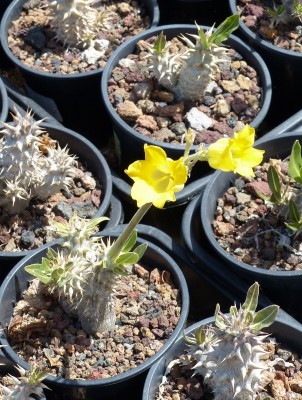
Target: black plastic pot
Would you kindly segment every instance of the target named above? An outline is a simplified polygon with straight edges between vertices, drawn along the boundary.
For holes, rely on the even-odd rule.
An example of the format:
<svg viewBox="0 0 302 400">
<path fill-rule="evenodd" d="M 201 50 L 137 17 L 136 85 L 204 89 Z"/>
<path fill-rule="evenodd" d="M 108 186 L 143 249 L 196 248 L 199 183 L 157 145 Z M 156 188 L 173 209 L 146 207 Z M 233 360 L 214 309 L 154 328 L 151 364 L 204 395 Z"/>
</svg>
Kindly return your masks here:
<svg viewBox="0 0 302 400">
<path fill-rule="evenodd" d="M 98 149 L 89 141 L 81 135 L 68 129 L 48 124 L 41 124 L 46 130 L 49 133 L 50 137 L 58 141 L 63 148 L 67 144 L 71 154 L 75 154 L 78 158 L 98 179 L 102 187 L 102 201 L 96 215 L 96 217 L 105 215 L 109 207 L 112 197 L 112 181 L 110 169 L 105 159 Z M 24 250 L 26 251 L 14 252 L 8 252 L 4 251 L 0 252 L 0 281 L 4 278 L 12 267 L 25 256 L 29 254 L 33 254 L 36 250 Z"/>
<path fill-rule="evenodd" d="M 8 30 L 12 23 L 12 21 L 18 17 L 26 0 L 14 0 L 7 9 L 2 18 L 0 29 L 1 43 L 6 55 L 11 61 L 13 65 L 19 68 L 25 81 L 29 95 L 38 103 L 55 117 L 60 120 L 69 128 L 81 133 L 90 139 L 94 144 L 99 145 L 106 144 L 108 139 L 111 135 L 109 120 L 102 104 L 102 100 L 99 90 L 99 85 L 103 70 L 102 68 L 87 72 L 75 74 L 59 74 L 45 72 L 31 68 L 14 56 L 9 47 L 7 42 Z M 148 10 L 152 22 L 150 26 L 156 26 L 159 21 L 159 9 L 157 4 L 157 0 L 141 0 Z"/>
<path fill-rule="evenodd" d="M 259 283 L 264 293 L 269 297 L 271 301 L 278 304 L 297 319 L 302 320 L 299 305 L 302 299 L 302 271 L 272 271 L 254 267 L 238 260 L 232 255 L 227 252 L 219 245 L 214 236 L 212 228 L 212 224 L 216 207 L 216 201 L 227 189 L 231 180 L 235 179 L 235 174 L 217 171 L 212 177 L 205 189 L 201 201 L 199 218 L 202 229 L 203 247 L 214 253 L 222 262 L 222 267 L 226 275 L 231 271 L 235 274 L 241 277 L 247 282 L 251 284 L 256 281 Z M 302 134 L 297 132 L 288 132 L 280 136 L 265 140 L 265 136 L 256 147 L 265 150 L 265 159 L 267 160 L 271 157 L 283 158 L 289 155 L 293 143 L 296 139 L 301 140 Z"/>
<path fill-rule="evenodd" d="M 180 269 L 173 259 L 164 251 L 156 245 L 148 241 L 148 247 L 142 261 L 146 265 L 155 265 L 160 269 L 164 269 L 169 272 L 176 286 L 180 289 L 182 304 L 182 308 L 180 318 L 176 328 L 170 337 L 159 351 L 154 355 L 137 367 L 111 378 L 107 378 L 100 380 L 90 380 L 76 381 L 48 376 L 44 381 L 47 386 L 52 389 L 51 392 L 46 394 L 48 399 L 63 400 L 91 400 L 95 399 L 110 400 L 121 397 L 124 399 L 131 400 L 141 399 L 141 395 L 144 381 L 148 370 L 173 344 L 184 328 L 188 313 L 189 307 L 189 295 L 185 279 Z M 22 292 L 27 288 L 27 281 L 32 278 L 24 270 L 25 266 L 39 261 L 46 253 L 48 246 L 45 245 L 29 256 L 20 261 L 13 269 L 6 278 L 2 284 L 0 290 L 0 302 L 1 306 L 0 315 L 0 319 L 2 326 L 7 326 L 11 318 L 15 301 L 20 299 Z M 0 343 L 4 345 L 3 352 L 6 357 L 14 363 L 17 363 L 24 368 L 28 368 L 28 364 L 19 358 L 7 341 L 4 331 L 1 334 Z M 111 237 L 116 238 L 115 234 L 109 230 L 101 232 L 103 236 L 109 235 Z M 138 239 L 139 244 L 146 240 Z"/>
<path fill-rule="evenodd" d="M 186 350 L 186 344 L 183 337 L 179 337 L 173 347 L 166 353 L 164 357 L 155 364 L 153 366 L 148 373 L 144 387 L 142 400 L 155 400 L 155 396 L 169 363 L 173 360 L 178 358 Z M 282 342 L 285 346 L 289 346 L 290 349 L 294 349 L 300 353 L 302 350 L 302 325 L 293 320 L 284 318 L 277 317 L 273 325 L 264 331 L 271 333 L 276 337 L 278 342 Z M 190 335 L 194 333 L 194 331 L 202 325 L 214 324 L 214 318 L 212 317 L 196 323 L 185 330 L 185 335 Z"/>
<path fill-rule="evenodd" d="M 151 138 L 142 135 L 129 126 L 117 113 L 114 108 L 109 99 L 108 92 L 108 82 L 111 76 L 112 70 L 117 66 L 119 61 L 131 53 L 135 53 L 137 42 L 146 38 L 157 35 L 162 32 L 165 34 L 168 40 L 178 35 L 187 33 L 196 34 L 196 26 L 190 25 L 175 24 L 156 27 L 137 35 L 119 47 L 109 59 L 104 69 L 101 84 L 101 89 L 105 106 L 112 121 L 113 129 L 118 142 L 118 152 L 121 158 L 121 168 L 124 169 L 132 162 L 139 159 L 143 159 L 144 155 L 143 147 L 145 143 L 162 147 L 170 158 L 176 159 L 182 156 L 184 152 L 184 145 L 159 142 Z M 271 98 L 271 80 L 266 65 L 259 55 L 252 49 L 235 36 L 231 35 L 226 44 L 240 53 L 245 61 L 252 66 L 258 73 L 263 89 L 263 98 L 262 107 L 259 113 L 251 124 L 254 127 L 258 127 L 268 111 Z M 193 168 L 192 179 L 199 177 L 210 170 L 206 163 L 200 163 Z M 196 150 L 196 146 L 192 146 L 192 151 Z M 204 30 L 209 28 L 203 26 Z"/>
<path fill-rule="evenodd" d="M 160 25 L 180 23 L 186 23 L 191 24 L 196 21 L 199 24 L 203 24 L 211 26 L 215 23 L 217 25 L 218 21 L 222 21 L 229 16 L 228 2 L 219 0 L 174 0 L 172 8 L 171 3 L 166 0 L 158 0 L 160 11 Z"/>
<path fill-rule="evenodd" d="M 4 122 L 7 120 L 8 114 L 8 97 L 7 93 L 6 88 L 0 76 L 0 128 L 1 126 L 1 121 Z"/>
<path fill-rule="evenodd" d="M 276 93 L 276 96 L 273 95 L 270 109 L 271 113 L 277 124 L 281 122 L 281 118 L 289 116 L 298 111 L 301 107 L 300 102 L 286 101 L 286 99 L 296 98 L 297 93 L 301 93 L 302 87 L 300 76 L 302 65 L 302 53 L 286 50 L 276 46 L 255 33 L 240 20 L 238 35 L 260 54 L 264 60 L 268 68 L 272 78 L 273 93 Z M 228 0 L 229 8 L 232 14 L 238 13 L 236 6 L 238 0 Z M 282 112 L 280 116 L 280 108 Z"/>
</svg>

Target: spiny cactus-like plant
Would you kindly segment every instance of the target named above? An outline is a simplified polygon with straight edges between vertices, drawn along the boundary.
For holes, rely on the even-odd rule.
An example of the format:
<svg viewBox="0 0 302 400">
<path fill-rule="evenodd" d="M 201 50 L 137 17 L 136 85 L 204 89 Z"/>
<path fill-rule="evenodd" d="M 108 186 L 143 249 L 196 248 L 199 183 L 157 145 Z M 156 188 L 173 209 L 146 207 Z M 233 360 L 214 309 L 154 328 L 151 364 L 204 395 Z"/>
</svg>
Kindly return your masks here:
<svg viewBox="0 0 302 400">
<path fill-rule="evenodd" d="M 67 312 L 75 313 L 78 317 L 84 330 L 89 334 L 111 330 L 116 325 L 114 287 L 116 274 L 124 275 L 128 273 L 126 267 L 138 261 L 145 252 L 146 244 L 142 244 L 133 249 L 137 240 L 136 231 L 133 231 L 129 238 L 119 251 L 115 251 L 115 244 L 108 241 L 105 245 L 102 237 L 93 235 L 97 230 L 97 225 L 108 217 L 103 217 L 87 220 L 79 218 L 75 213 L 67 223 L 56 223 L 57 233 L 63 240 L 58 251 L 48 248 L 47 258 L 43 258 L 41 264 L 35 264 L 25 267 L 26 271 L 35 276 L 48 286 L 49 290 L 59 296 L 61 303 Z"/>
<path fill-rule="evenodd" d="M 96 37 L 99 30 L 104 27 L 104 25 L 109 16 L 109 14 L 104 11 L 99 11 L 96 7 L 91 7 L 92 1 L 82 0 L 55 0 L 48 5 L 51 12 L 52 18 L 49 22 L 56 33 L 56 39 L 64 44 L 64 45 L 81 48 L 85 48 L 90 47 Z"/>
<path fill-rule="evenodd" d="M 15 108 L 15 115 L 13 115 L 13 123 L 3 123 L 3 128 L 0 132 L 2 135 L 0 142 L 0 205 L 4 208 L 11 214 L 20 213 L 28 206 L 31 199 L 37 197 L 42 200 L 70 186 L 76 165 L 75 156 L 69 155 L 67 147 L 62 149 L 58 144 L 56 147 L 47 146 L 45 155 L 45 148 L 43 148 L 43 136 L 47 132 L 40 126 L 42 121 L 35 121 L 30 110 L 23 117 Z"/>
<path fill-rule="evenodd" d="M 259 292 L 259 285 L 256 281 L 248 290 L 245 302 L 238 309 L 235 305 L 230 308 L 230 315 L 223 315 L 218 304 L 215 308 L 215 326 L 201 327 L 195 332 L 195 336 L 185 338 L 189 344 L 188 355 L 188 361 L 194 361 L 194 374 L 201 374 L 207 384 L 213 391 L 215 400 L 255 400 L 258 393 L 261 389 L 262 373 L 268 368 L 262 359 L 266 352 L 263 345 L 263 340 L 268 336 L 260 330 L 271 325 L 274 321 L 279 309 L 275 304 L 256 312 Z"/>
<path fill-rule="evenodd" d="M 281 0 L 281 4 L 278 5 L 274 4 L 273 7 L 266 7 L 266 11 L 271 21 L 270 26 L 271 28 L 278 25 L 280 23 L 284 23 L 286 24 L 293 20 L 298 19 L 301 23 L 302 19 L 302 0 Z"/>
<path fill-rule="evenodd" d="M 9 388 L 3 385 L 0 385 L 0 391 L 2 391 L 4 395 L 3 400 L 32 400 L 44 397 L 43 389 L 48 389 L 47 386 L 42 383 L 43 379 L 47 376 L 47 372 L 42 372 L 36 367 L 31 366 L 29 371 L 24 370 L 20 365 L 15 369 L 17 369 L 20 377 L 18 378 L 9 374 L 8 376 L 13 383 L 12 387 Z"/>
<path fill-rule="evenodd" d="M 188 49 L 186 52 L 174 55 L 170 53 L 170 45 L 163 34 L 160 34 L 153 46 L 148 47 L 149 51 L 147 57 L 149 60 L 149 68 L 152 74 L 163 87 L 174 92 L 175 96 L 179 99 L 194 101 L 202 99 L 209 84 L 213 77 L 213 73 L 219 71 L 219 64 L 225 61 L 223 58 L 227 51 L 225 47 L 220 46 L 239 25 L 239 15 L 232 15 L 219 25 L 214 32 L 213 27 L 205 33 L 201 27 L 197 26 L 197 35 L 189 35 L 195 39 L 195 44 L 187 37 L 182 34 L 181 38 L 185 43 Z"/>
</svg>

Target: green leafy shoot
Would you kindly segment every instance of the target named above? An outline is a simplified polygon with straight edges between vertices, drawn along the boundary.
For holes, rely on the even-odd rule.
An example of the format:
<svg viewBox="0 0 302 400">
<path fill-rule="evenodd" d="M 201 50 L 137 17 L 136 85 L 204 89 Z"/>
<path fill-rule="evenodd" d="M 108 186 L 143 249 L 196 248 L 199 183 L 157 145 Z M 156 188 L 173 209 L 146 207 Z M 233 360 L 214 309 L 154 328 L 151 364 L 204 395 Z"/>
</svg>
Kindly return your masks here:
<svg viewBox="0 0 302 400">
<path fill-rule="evenodd" d="M 281 21 L 286 9 L 284 4 L 281 4 L 277 6 L 274 3 L 274 7 L 266 7 L 265 9 L 267 14 L 271 20 L 271 26 L 275 26 Z"/>
<path fill-rule="evenodd" d="M 292 147 L 288 168 L 288 170 L 291 177 L 293 179 L 298 183 L 301 184 L 302 182 L 302 163 L 301 150 L 301 146 L 298 140 L 296 140 L 293 145 Z"/>
<path fill-rule="evenodd" d="M 269 327 L 274 322 L 279 311 L 279 306 L 275 305 L 271 305 L 269 306 L 264 308 L 256 313 L 253 319 L 253 321 L 251 325 L 251 329 L 256 332 L 260 332 L 263 328 Z"/>
<path fill-rule="evenodd" d="M 259 285 L 256 281 L 248 290 L 247 295 L 245 301 L 242 306 L 242 309 L 252 313 L 256 310 L 258 303 L 259 289 Z"/>
<path fill-rule="evenodd" d="M 300 21 L 301 23 L 302 19 L 302 3 L 301 3 L 297 0 L 295 0 L 293 3 L 293 17 L 297 17 Z"/>
<path fill-rule="evenodd" d="M 270 200 L 273 203 L 280 204 L 282 201 L 281 189 L 282 187 L 280 179 L 278 174 L 274 166 L 270 166 L 268 170 L 267 177 L 269 187 L 272 193 Z"/>
<path fill-rule="evenodd" d="M 41 264 L 32 264 L 25 267 L 25 271 L 39 279 L 42 283 L 46 284 L 50 283 L 52 279 L 51 274 L 52 270 L 50 266 L 50 259 L 46 258 L 43 257 L 42 260 Z M 49 254 L 51 258 L 53 253 L 48 250 L 48 251 L 47 257 L 48 257 Z"/>
<path fill-rule="evenodd" d="M 134 250 L 132 250 L 136 243 L 137 239 L 137 232 L 135 229 L 131 234 L 123 247 L 121 252 L 118 257 L 115 261 L 117 265 L 121 265 L 128 266 L 138 262 L 144 254 L 147 248 L 147 244 L 145 243 L 142 244 L 137 246 Z"/>
<path fill-rule="evenodd" d="M 209 40 L 211 44 L 219 45 L 220 44 L 224 41 L 228 39 L 233 31 L 235 31 L 239 26 L 240 20 L 240 16 L 237 14 L 233 14 L 235 15 L 230 16 L 223 21 L 216 29 L 214 33 L 211 35 Z"/>
<path fill-rule="evenodd" d="M 206 330 L 204 326 L 202 324 L 200 327 L 196 329 L 194 333 L 194 337 L 190 337 L 183 334 L 183 337 L 186 343 L 190 345 L 195 345 L 196 343 L 201 344 L 202 344 L 205 342 L 206 338 Z"/>
<path fill-rule="evenodd" d="M 288 220 L 285 223 L 286 227 L 296 232 L 301 230 L 302 228 L 302 217 L 300 212 L 294 200 L 292 198 L 289 202 L 288 208 L 289 214 Z"/>
<path fill-rule="evenodd" d="M 155 53 L 158 54 L 162 54 L 164 49 L 165 49 L 166 45 L 166 36 L 165 36 L 162 31 L 158 36 L 154 44 L 153 48 Z"/>
<path fill-rule="evenodd" d="M 213 45 L 218 45 L 229 38 L 232 32 L 238 28 L 240 20 L 238 13 L 229 17 L 219 25 L 213 33 L 211 33 L 214 27 L 209 30 L 206 34 L 201 27 L 196 24 L 198 32 L 199 39 L 202 45 L 205 49 L 209 49 Z"/>
<path fill-rule="evenodd" d="M 131 250 L 134 246 L 137 240 L 137 230 L 133 230 L 131 234 L 125 243 L 122 249 L 122 252 L 125 253 Z"/>
</svg>

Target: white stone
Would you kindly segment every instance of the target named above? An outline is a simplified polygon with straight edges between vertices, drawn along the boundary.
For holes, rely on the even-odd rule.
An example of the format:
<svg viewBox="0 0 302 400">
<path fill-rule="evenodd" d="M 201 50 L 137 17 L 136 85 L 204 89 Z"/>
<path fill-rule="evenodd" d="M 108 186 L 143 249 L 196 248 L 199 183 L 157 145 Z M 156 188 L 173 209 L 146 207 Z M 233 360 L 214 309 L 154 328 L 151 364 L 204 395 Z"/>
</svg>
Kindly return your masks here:
<svg viewBox="0 0 302 400">
<path fill-rule="evenodd" d="M 136 63 L 135 62 L 135 61 L 130 59 L 124 58 L 126 59 L 122 59 L 119 61 L 119 65 L 122 67 L 128 68 Z"/>
<path fill-rule="evenodd" d="M 213 125 L 213 122 L 211 118 L 206 115 L 206 114 L 199 110 L 195 107 L 194 107 L 186 114 L 186 118 L 192 128 L 197 130 L 200 131 L 204 129 L 207 129 Z"/>
<path fill-rule="evenodd" d="M 82 60 L 91 65 L 95 64 L 99 58 L 100 59 L 103 56 L 105 51 L 99 51 L 97 50 L 93 47 L 89 47 L 89 48 L 82 52 Z"/>
<path fill-rule="evenodd" d="M 110 43 L 109 40 L 105 39 L 96 39 L 94 42 L 94 47 L 96 50 L 105 52 L 108 48 Z"/>
</svg>

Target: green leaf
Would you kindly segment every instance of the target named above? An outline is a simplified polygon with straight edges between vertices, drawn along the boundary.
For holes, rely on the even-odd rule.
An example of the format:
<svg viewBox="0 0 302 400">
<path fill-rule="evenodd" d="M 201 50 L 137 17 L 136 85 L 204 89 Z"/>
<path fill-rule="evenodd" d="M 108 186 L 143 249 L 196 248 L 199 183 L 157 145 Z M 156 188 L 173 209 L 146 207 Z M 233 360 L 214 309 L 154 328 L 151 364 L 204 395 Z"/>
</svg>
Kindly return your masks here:
<svg viewBox="0 0 302 400">
<path fill-rule="evenodd" d="M 275 168 L 276 167 L 270 166 L 268 170 L 267 177 L 268 184 L 270 189 L 272 193 L 271 199 L 269 200 L 273 201 L 272 198 L 274 195 L 274 202 L 278 202 L 281 201 L 281 183 L 277 172 Z"/>
<path fill-rule="evenodd" d="M 204 343 L 206 336 L 205 332 L 206 332 L 203 326 L 200 326 L 197 330 L 196 328 L 195 335 L 196 341 L 200 344 Z"/>
<path fill-rule="evenodd" d="M 60 279 L 63 275 L 64 273 L 64 269 L 62 268 L 57 268 L 53 270 L 51 274 L 51 278 L 52 280 L 56 280 Z"/>
<path fill-rule="evenodd" d="M 183 338 L 186 343 L 190 345 L 195 345 L 196 343 L 196 339 L 188 336 L 183 332 Z"/>
<path fill-rule="evenodd" d="M 253 321 L 254 312 L 247 311 L 244 317 L 244 322 L 246 325 L 250 325 Z"/>
<path fill-rule="evenodd" d="M 195 23 L 197 27 L 199 39 L 203 47 L 207 49 L 210 47 L 209 39 L 206 35 L 202 28 L 200 27 Z"/>
<path fill-rule="evenodd" d="M 238 310 L 236 306 L 231 306 L 229 310 L 231 315 L 235 317 L 238 315 Z"/>
<path fill-rule="evenodd" d="M 104 221 L 108 221 L 110 219 L 107 217 L 102 216 L 104 217 L 95 218 L 91 220 L 87 223 L 87 228 L 91 228 L 96 226 L 102 222 Z"/>
<path fill-rule="evenodd" d="M 148 244 L 146 243 L 144 243 L 140 245 L 135 248 L 134 251 L 138 256 L 139 261 L 143 256 L 148 246 Z"/>
<path fill-rule="evenodd" d="M 255 331 L 260 331 L 264 328 L 270 326 L 274 321 L 277 315 L 279 310 L 279 306 L 275 305 L 271 305 L 257 312 L 251 325 L 251 328 Z"/>
<path fill-rule="evenodd" d="M 134 230 L 129 237 L 123 247 L 122 250 L 123 253 L 130 251 L 134 246 L 137 240 L 137 232 L 138 231 Z"/>
<path fill-rule="evenodd" d="M 139 258 L 138 254 L 137 254 L 134 252 L 128 252 L 123 254 L 122 254 L 117 258 L 116 263 L 116 264 L 121 265 L 132 265 L 137 262 L 138 262 Z"/>
<path fill-rule="evenodd" d="M 285 226 L 295 232 L 302 228 L 302 224 L 296 223 L 297 222 L 293 222 L 287 221 L 289 222 L 284 222 Z"/>
<path fill-rule="evenodd" d="M 127 276 L 128 274 L 128 273 L 124 268 L 122 265 L 116 265 L 113 270 L 113 273 L 116 274 L 124 276 Z"/>
<path fill-rule="evenodd" d="M 256 309 L 258 304 L 259 289 L 259 285 L 258 282 L 256 282 L 248 289 L 245 301 L 242 306 L 242 309 L 248 312 L 255 312 Z"/>
<path fill-rule="evenodd" d="M 290 220 L 294 221 L 298 223 L 299 223 L 301 219 L 300 217 L 300 213 L 298 208 L 294 200 L 292 198 L 289 202 L 289 216 Z"/>
<path fill-rule="evenodd" d="M 51 277 L 45 273 L 45 272 L 43 269 L 42 264 L 32 264 L 25 267 L 25 271 L 39 279 L 42 283 L 47 284 L 51 281 Z"/>
<path fill-rule="evenodd" d="M 166 36 L 165 36 L 162 31 L 158 36 L 154 44 L 154 50 L 155 52 L 161 54 L 164 49 L 166 45 Z"/>
<path fill-rule="evenodd" d="M 49 246 L 47 253 L 47 258 L 50 262 L 51 261 L 57 258 L 57 252 L 53 249 L 50 247 Z"/>
<path fill-rule="evenodd" d="M 211 43 L 218 45 L 230 37 L 231 33 L 239 27 L 240 19 L 239 14 L 235 14 L 227 18 L 216 28 L 215 32 L 211 35 L 210 40 Z"/>
<path fill-rule="evenodd" d="M 293 145 L 292 148 L 289 162 L 288 169 L 290 175 L 292 179 L 299 183 L 302 183 L 302 177 L 301 173 L 302 163 L 301 150 L 301 146 L 298 140 L 296 140 Z"/>
</svg>

